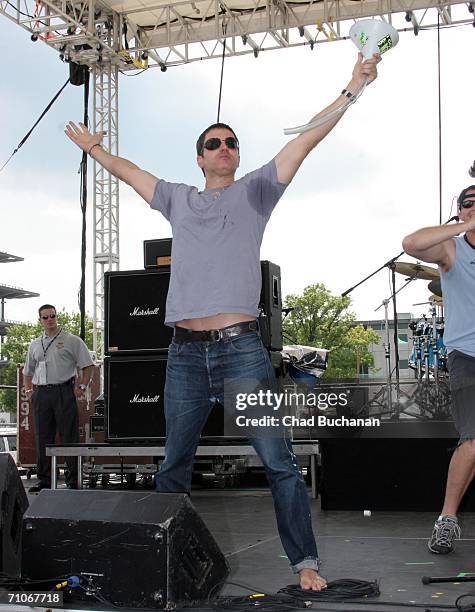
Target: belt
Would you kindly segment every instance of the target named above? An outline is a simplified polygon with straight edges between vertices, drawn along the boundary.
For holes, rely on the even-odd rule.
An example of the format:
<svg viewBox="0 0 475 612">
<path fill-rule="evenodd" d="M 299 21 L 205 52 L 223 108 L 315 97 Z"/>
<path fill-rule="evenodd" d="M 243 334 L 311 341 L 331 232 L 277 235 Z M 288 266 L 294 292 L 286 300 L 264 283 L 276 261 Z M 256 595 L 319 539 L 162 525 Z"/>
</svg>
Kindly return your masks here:
<svg viewBox="0 0 475 612">
<path fill-rule="evenodd" d="M 217 342 L 221 340 L 233 338 L 237 337 L 245 333 L 259 331 L 259 326 L 257 320 L 253 320 L 234 324 L 221 329 L 214 330 L 196 331 L 180 327 L 175 327 L 174 339 L 179 343 L 192 342 Z"/>
<path fill-rule="evenodd" d="M 51 384 L 41 385 L 35 385 L 39 388 L 49 388 L 66 386 L 70 386 L 74 384 L 75 380 L 74 378 L 69 379 L 69 380 L 62 383 Z"/>
</svg>

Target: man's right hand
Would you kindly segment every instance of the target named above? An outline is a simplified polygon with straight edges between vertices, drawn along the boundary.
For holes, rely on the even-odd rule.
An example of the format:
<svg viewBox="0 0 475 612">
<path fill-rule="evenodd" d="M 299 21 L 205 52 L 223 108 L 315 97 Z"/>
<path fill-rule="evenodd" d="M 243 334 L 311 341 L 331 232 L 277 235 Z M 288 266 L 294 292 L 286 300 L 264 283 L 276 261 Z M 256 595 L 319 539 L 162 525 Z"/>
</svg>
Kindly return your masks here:
<svg viewBox="0 0 475 612">
<path fill-rule="evenodd" d="M 73 142 L 84 151 L 88 154 L 94 144 L 100 145 L 106 132 L 99 132 L 95 134 L 91 134 L 83 123 L 80 122 L 78 127 L 74 122 L 70 121 L 66 126 L 65 133 L 70 139 Z"/>
<path fill-rule="evenodd" d="M 475 214 L 473 214 L 470 218 L 463 222 L 463 231 L 468 232 L 466 231 L 471 231 L 475 230 Z"/>
</svg>

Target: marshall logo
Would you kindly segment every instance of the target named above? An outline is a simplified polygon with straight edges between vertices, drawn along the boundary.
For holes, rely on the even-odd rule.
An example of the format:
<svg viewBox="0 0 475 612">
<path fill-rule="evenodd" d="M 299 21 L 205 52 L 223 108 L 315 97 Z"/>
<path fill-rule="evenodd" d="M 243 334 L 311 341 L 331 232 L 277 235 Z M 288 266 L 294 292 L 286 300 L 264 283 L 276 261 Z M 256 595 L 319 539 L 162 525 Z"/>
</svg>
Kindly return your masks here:
<svg viewBox="0 0 475 612">
<path fill-rule="evenodd" d="M 159 394 L 152 396 L 149 395 L 145 396 L 137 394 L 135 394 L 132 399 L 129 400 L 129 403 L 158 403 L 160 398 Z"/>
<path fill-rule="evenodd" d="M 160 308 L 158 307 L 152 309 L 148 308 L 144 309 L 139 307 L 140 306 L 137 306 L 130 312 L 130 316 L 149 316 L 158 315 L 159 313 Z"/>
</svg>

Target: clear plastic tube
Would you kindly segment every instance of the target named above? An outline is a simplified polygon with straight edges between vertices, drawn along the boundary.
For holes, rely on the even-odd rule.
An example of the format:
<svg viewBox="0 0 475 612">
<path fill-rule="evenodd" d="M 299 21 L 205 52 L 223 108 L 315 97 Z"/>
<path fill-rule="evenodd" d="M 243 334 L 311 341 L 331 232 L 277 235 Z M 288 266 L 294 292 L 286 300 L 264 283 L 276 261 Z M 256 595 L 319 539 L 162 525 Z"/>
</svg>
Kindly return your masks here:
<svg viewBox="0 0 475 612">
<path fill-rule="evenodd" d="M 321 125 L 322 125 L 337 115 L 342 113 L 350 106 L 355 103 L 361 95 L 369 82 L 366 76 L 365 80 L 355 93 L 352 98 L 350 98 L 333 110 L 320 117 L 314 121 L 297 127 L 284 129 L 284 135 L 290 135 L 303 133 Z"/>
</svg>

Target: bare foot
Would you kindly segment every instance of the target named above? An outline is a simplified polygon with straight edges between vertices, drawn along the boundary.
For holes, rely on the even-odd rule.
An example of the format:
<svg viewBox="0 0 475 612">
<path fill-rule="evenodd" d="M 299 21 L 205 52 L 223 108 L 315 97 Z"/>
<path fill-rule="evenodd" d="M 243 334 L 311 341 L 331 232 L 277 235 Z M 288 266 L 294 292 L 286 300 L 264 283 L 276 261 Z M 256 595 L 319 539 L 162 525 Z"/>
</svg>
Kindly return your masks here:
<svg viewBox="0 0 475 612">
<path fill-rule="evenodd" d="M 326 588 L 327 584 L 326 580 L 318 574 L 315 570 L 311 569 L 301 569 L 299 573 L 300 586 L 302 590 L 308 590 L 319 591 Z"/>
</svg>

